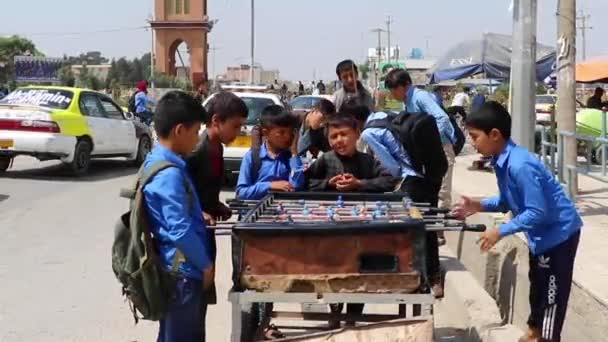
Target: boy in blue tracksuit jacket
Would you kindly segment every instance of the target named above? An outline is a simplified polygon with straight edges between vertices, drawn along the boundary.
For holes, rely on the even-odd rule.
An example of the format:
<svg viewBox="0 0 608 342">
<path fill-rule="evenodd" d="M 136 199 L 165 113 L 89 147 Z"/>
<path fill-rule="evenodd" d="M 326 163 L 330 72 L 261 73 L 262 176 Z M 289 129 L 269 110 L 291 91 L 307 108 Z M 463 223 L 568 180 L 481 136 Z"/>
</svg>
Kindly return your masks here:
<svg viewBox="0 0 608 342">
<path fill-rule="evenodd" d="M 467 117 L 466 124 L 475 146 L 482 155 L 491 156 L 497 179 L 500 195 L 479 201 L 464 197 L 461 203 L 456 206 L 453 213 L 462 218 L 466 217 L 478 212 L 512 212 L 513 217 L 511 221 L 486 231 L 480 239 L 482 251 L 488 251 L 503 237 L 521 232 L 527 236 L 530 252 L 530 306 L 531 312 L 527 323 L 529 328 L 522 341 L 560 341 L 561 330 L 565 317 L 571 287 L 573 267 L 582 225 L 582 221 L 573 204 L 567 197 L 560 185 L 538 159 L 525 149 L 518 146 L 510 139 L 511 117 L 503 106 L 495 102 L 488 102 Z"/>
<path fill-rule="evenodd" d="M 146 158 L 143 166 L 145 172 L 161 161 L 174 164 L 156 174 L 143 190 L 146 213 L 152 230 L 160 261 L 166 270 L 170 270 L 179 250 L 185 258 L 179 267 L 177 280 L 167 312 L 160 321 L 157 342 L 190 341 L 205 341 L 205 319 L 207 308 L 207 303 L 203 293 L 211 288 L 214 280 L 215 247 L 212 234 L 207 228 L 203 219 L 203 212 L 183 158 L 191 153 L 198 143 L 201 124 L 206 118 L 206 113 L 201 104 L 189 95 L 178 90 L 166 94 L 160 101 L 154 118 L 155 128 L 159 141 L 152 151 Z"/>
</svg>

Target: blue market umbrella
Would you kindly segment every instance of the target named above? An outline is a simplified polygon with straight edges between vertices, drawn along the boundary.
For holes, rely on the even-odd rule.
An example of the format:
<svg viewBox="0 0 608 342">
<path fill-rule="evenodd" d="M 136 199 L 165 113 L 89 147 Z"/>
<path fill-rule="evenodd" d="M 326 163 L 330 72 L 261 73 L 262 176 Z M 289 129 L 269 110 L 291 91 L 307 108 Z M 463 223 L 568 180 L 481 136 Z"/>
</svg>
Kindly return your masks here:
<svg viewBox="0 0 608 342">
<path fill-rule="evenodd" d="M 431 84 L 447 80 L 456 80 L 484 73 L 486 78 L 495 79 L 507 79 L 510 75 L 512 44 L 512 36 L 490 33 L 485 33 L 481 39 L 465 41 L 453 47 L 444 55 L 438 61 L 429 72 Z M 551 74 L 556 58 L 555 49 L 545 45 L 537 44 L 536 76 L 538 81 L 543 81 Z"/>
</svg>

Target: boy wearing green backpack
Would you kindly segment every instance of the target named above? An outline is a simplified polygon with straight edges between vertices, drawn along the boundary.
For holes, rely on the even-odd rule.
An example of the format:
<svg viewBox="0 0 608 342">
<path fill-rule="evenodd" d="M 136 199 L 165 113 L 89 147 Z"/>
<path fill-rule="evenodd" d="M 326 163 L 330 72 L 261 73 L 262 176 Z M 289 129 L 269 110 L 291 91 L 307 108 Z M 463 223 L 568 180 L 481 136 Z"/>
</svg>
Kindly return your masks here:
<svg viewBox="0 0 608 342">
<path fill-rule="evenodd" d="M 148 183 L 143 185 L 143 198 L 148 220 L 161 267 L 167 272 L 175 270 L 173 288 L 168 290 L 171 294 L 165 315 L 160 319 L 158 342 L 187 341 L 204 341 L 204 324 L 207 306 L 202 295 L 204 290 L 209 289 L 214 279 L 214 268 L 215 250 L 212 243 L 212 236 L 205 224 L 199 202 L 183 158 L 191 153 L 198 143 L 200 127 L 206 116 L 204 107 L 188 94 L 176 91 L 168 93 L 159 101 L 154 118 L 155 129 L 159 139 L 158 143 L 146 159 L 143 166 L 143 174 L 154 169 L 160 163 L 169 163 L 173 166 L 160 170 Z"/>
</svg>

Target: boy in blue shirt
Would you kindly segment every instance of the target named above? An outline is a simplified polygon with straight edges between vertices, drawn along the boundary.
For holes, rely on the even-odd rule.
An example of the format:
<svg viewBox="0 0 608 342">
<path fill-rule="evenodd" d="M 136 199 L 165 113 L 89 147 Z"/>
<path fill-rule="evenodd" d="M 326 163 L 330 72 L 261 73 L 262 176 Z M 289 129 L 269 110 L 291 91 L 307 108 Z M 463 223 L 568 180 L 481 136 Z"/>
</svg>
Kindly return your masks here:
<svg viewBox="0 0 608 342">
<path fill-rule="evenodd" d="M 497 179 L 500 195 L 479 201 L 464 197 L 453 213 L 461 219 L 479 212 L 504 212 L 511 211 L 514 217 L 511 221 L 486 231 L 480 238 L 481 250 L 488 251 L 503 237 L 523 231 L 527 237 L 530 250 L 530 306 L 531 312 L 527 323 L 529 328 L 523 341 L 559 341 L 567 307 L 571 287 L 573 267 L 582 225 L 582 221 L 575 208 L 574 204 L 568 199 L 560 185 L 537 158 L 525 149 L 518 146 L 511 140 L 511 118 L 505 107 L 494 101 L 482 105 L 478 111 L 471 114 L 465 119 L 469 133 L 478 152 L 485 156 L 491 156 Z"/>
<path fill-rule="evenodd" d="M 262 198 L 271 191 L 295 191 L 303 189 L 305 182 L 302 161 L 297 155 L 297 141 L 294 130 L 297 125 L 297 118 L 279 105 L 271 105 L 264 109 L 260 117 L 261 131 L 264 141 L 259 149 L 253 148 L 244 155 L 236 188 L 237 197 L 242 200 L 257 200 Z"/>
<path fill-rule="evenodd" d="M 272 191 L 279 191 L 286 192 L 304 190 L 305 180 L 301 158 L 297 154 L 297 142 L 295 129 L 298 121 L 296 117 L 279 105 L 272 105 L 267 107 L 262 111 L 260 119 L 261 133 L 264 143 L 258 148 L 254 147 L 246 153 L 242 161 L 236 189 L 237 198 L 244 200 L 257 200 L 262 198 Z M 253 306 L 252 310 L 260 312 L 258 318 L 261 323 L 266 313 L 272 311 L 273 307 L 271 303 Z M 278 330 L 271 325 L 264 333 L 265 339 L 277 339 L 285 336 Z M 239 246 L 233 241 L 233 250 Z"/>
<path fill-rule="evenodd" d="M 204 325 L 207 306 L 203 297 L 203 292 L 209 289 L 213 283 L 215 251 L 212 244 L 212 236 L 205 224 L 198 198 L 186 167 L 186 163 L 183 158 L 191 153 L 199 141 L 198 133 L 206 115 L 202 105 L 189 95 L 182 92 L 175 91 L 167 93 L 159 102 L 154 117 L 155 128 L 158 138 L 158 143 L 144 161 L 144 171 L 151 169 L 157 162 L 168 162 L 175 165 L 159 172 L 143 189 L 146 211 L 162 264 L 168 272 L 172 267 L 175 257 L 181 262 L 176 283 L 167 313 L 161 321 L 157 341 L 162 342 L 185 341 L 204 341 Z M 182 253 L 184 260 L 179 260 Z"/>
</svg>

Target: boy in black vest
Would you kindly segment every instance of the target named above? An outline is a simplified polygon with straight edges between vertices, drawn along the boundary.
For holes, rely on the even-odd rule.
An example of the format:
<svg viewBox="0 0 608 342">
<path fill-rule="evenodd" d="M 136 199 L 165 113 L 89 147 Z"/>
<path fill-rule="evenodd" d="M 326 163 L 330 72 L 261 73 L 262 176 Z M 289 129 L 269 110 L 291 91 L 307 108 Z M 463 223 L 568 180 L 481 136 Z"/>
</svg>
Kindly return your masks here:
<svg viewBox="0 0 608 342">
<path fill-rule="evenodd" d="M 228 220 L 232 215 L 231 210 L 221 202 L 219 197 L 224 178 L 223 144 L 229 144 L 235 140 L 245 122 L 248 112 L 246 103 L 231 92 L 220 92 L 213 97 L 207 105 L 206 129 L 203 133 L 199 144 L 193 153 L 186 159 L 188 171 L 193 181 L 195 190 L 199 199 L 205 221 L 210 226 L 214 226 L 218 220 Z M 215 285 L 204 293 L 208 304 L 217 304 Z M 216 248 L 215 237 L 212 241 L 214 252 Z"/>
<path fill-rule="evenodd" d="M 248 110 L 244 101 L 232 93 L 228 92 L 220 92 L 213 97 L 206 106 L 207 113 L 206 128 L 201 137 L 201 141 L 195 151 L 187 160 L 188 170 L 194 182 L 195 188 L 204 212 L 205 219 L 210 225 L 214 225 L 217 220 L 228 220 L 232 215 L 230 209 L 219 200 L 219 195 L 224 178 L 223 144 L 227 145 L 234 141 L 240 132 L 248 114 Z"/>
</svg>

